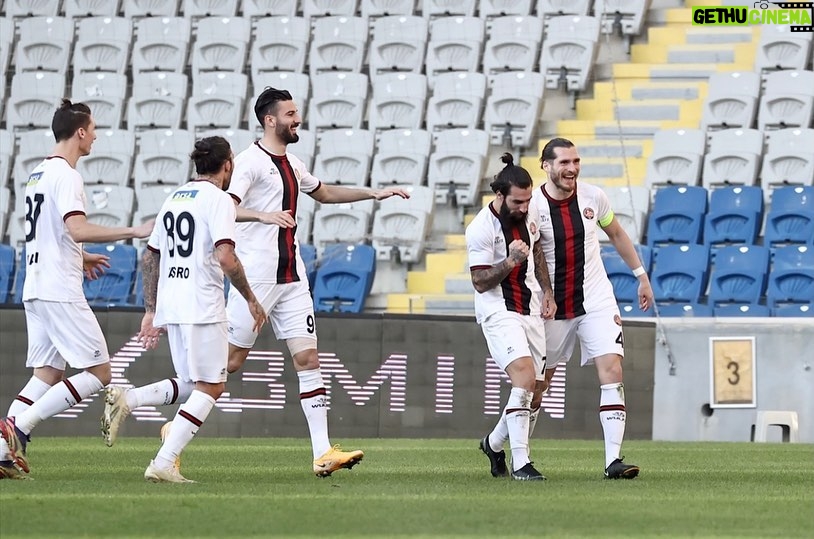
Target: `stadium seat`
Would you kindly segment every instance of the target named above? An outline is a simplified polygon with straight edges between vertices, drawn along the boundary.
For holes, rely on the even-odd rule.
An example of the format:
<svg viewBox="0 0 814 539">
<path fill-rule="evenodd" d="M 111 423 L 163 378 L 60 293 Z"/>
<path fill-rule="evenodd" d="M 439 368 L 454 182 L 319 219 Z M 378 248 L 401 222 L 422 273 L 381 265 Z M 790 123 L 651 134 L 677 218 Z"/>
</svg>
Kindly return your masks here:
<svg viewBox="0 0 814 539">
<path fill-rule="evenodd" d="M 615 217 L 634 244 L 640 244 L 643 237 L 650 200 L 650 191 L 644 186 L 632 186 L 630 187 L 613 187 L 605 188 L 605 192 L 608 198 Z M 598 227 L 600 241 L 605 242 L 609 240 L 603 229 Z"/>
<path fill-rule="evenodd" d="M 361 0 L 361 13 L 363 17 L 378 17 L 400 15 L 410 16 L 415 14 L 416 0 Z"/>
<path fill-rule="evenodd" d="M 78 18 L 83 17 L 91 18 L 96 17 L 116 17 L 119 11 L 119 0 L 64 0 L 63 8 L 66 17 Z"/>
<path fill-rule="evenodd" d="M 601 19 L 603 33 L 611 34 L 615 32 L 628 36 L 636 36 L 641 34 L 646 12 L 650 5 L 650 0 L 595 0 L 594 5 L 594 15 Z"/>
<path fill-rule="evenodd" d="M 344 243 L 362 243 L 368 238 L 374 206 L 374 200 L 365 200 L 353 203 L 331 204 L 321 205 L 314 215 L 313 236 L 313 243 L 320 254 L 324 253 L 329 244 Z"/>
<path fill-rule="evenodd" d="M 146 71 L 169 71 L 182 74 L 186 65 L 189 52 L 191 29 L 191 20 L 167 14 L 162 17 L 150 17 L 140 19 L 136 25 L 136 39 L 133 45 L 132 60 L 132 69 L 134 74 Z M 129 1 L 125 5 L 125 14 L 128 7 L 134 3 Z M 138 81 L 139 77 L 134 77 L 134 84 Z"/>
<path fill-rule="evenodd" d="M 368 120 L 369 129 L 373 131 L 385 129 L 420 129 L 424 120 L 427 91 L 427 80 L 425 75 L 414 73 L 386 73 L 373 76 L 372 81 L 373 94 L 371 99 Z"/>
<path fill-rule="evenodd" d="M 631 303 L 618 303 L 618 307 L 620 311 L 620 314 L 623 319 L 637 317 L 643 317 L 650 318 L 655 315 L 655 311 L 653 307 L 651 307 L 646 311 L 644 311 L 639 308 L 638 301 Z"/>
<path fill-rule="evenodd" d="M 751 245 L 755 244 L 763 221 L 764 203 L 762 190 L 755 186 L 734 186 L 711 190 L 709 202 L 709 210 L 704 217 L 704 242 L 709 245 L 729 244 L 744 244 Z"/>
<path fill-rule="evenodd" d="M 158 72 L 140 73 L 133 81 L 132 95 L 128 107 L 127 123 L 130 130 L 163 128 L 172 129 L 179 129 L 187 92 L 187 76 L 180 73 Z"/>
<path fill-rule="evenodd" d="M 553 16 L 574 15 L 588 15 L 592 6 L 593 0 L 536 0 L 536 13 L 538 17 L 542 17 L 546 19 Z"/>
<path fill-rule="evenodd" d="M 244 105 L 248 89 L 248 77 L 242 73 L 224 72 L 199 72 L 193 75 L 193 90 L 187 105 L 187 126 L 190 131 L 218 128 L 239 128 L 243 117 Z"/>
<path fill-rule="evenodd" d="M 456 16 L 473 17 L 475 13 L 476 0 L 427 0 L 422 2 L 422 16 L 431 18 L 436 17 L 445 17 Z"/>
<path fill-rule="evenodd" d="M 369 71 L 372 76 L 389 71 L 409 71 L 420 75 L 424 65 L 428 34 L 428 21 L 420 16 L 401 16 L 386 16 L 377 18 L 373 24 L 373 33 L 370 45 L 369 62 Z"/>
<path fill-rule="evenodd" d="M 302 0 L 301 5 L 305 18 L 320 18 L 334 16 L 352 16 L 356 13 L 357 9 L 358 0 Z"/>
<path fill-rule="evenodd" d="M 13 285 L 15 272 L 16 258 L 15 249 L 9 245 L 0 244 L 0 305 L 9 301 Z"/>
<path fill-rule="evenodd" d="M 712 74 L 709 79 L 708 94 L 703 107 L 701 126 L 703 130 L 722 128 L 740 128 L 747 129 L 753 127 L 756 118 L 761 82 L 760 74 L 753 72 L 721 72 Z"/>
<path fill-rule="evenodd" d="M 12 133 L 6 130 L 0 130 L 0 187 L 6 187 L 10 172 L 12 169 L 11 164 L 13 155 L 15 154 L 14 137 Z"/>
<path fill-rule="evenodd" d="M 814 247 L 802 245 L 800 246 L 788 246 L 779 248 L 775 251 L 767 289 L 767 304 L 772 308 L 777 308 L 791 304 L 814 305 Z"/>
<path fill-rule="evenodd" d="M 531 14 L 532 0 L 478 0 L 479 7 L 478 11 L 481 18 L 490 18 L 514 15 L 519 16 L 528 16 Z"/>
<path fill-rule="evenodd" d="M 361 73 L 366 54 L 368 34 L 368 22 L 366 18 L 349 16 L 327 16 L 318 18 L 313 24 L 313 37 L 310 43 L 309 54 L 309 68 L 311 77 L 320 73 L 333 71 Z M 347 1 L 356 3 L 354 0 Z"/>
<path fill-rule="evenodd" d="M 14 20 L 9 17 L 0 17 L 0 73 L 6 73 L 11 61 L 11 54 L 13 50 L 13 40 L 15 36 L 15 27 Z M 0 99 L 0 118 L 2 114 L 2 99 Z"/>
<path fill-rule="evenodd" d="M 191 175 L 191 165 L 189 154 L 194 146 L 195 137 L 190 131 L 162 129 L 141 132 L 139 139 L 139 150 L 136 156 L 134 171 L 135 186 L 138 191 L 149 185 L 180 185 L 187 182 Z"/>
<path fill-rule="evenodd" d="M 669 184 L 698 185 L 705 151 L 706 138 L 703 131 L 694 129 L 669 129 L 656 132 L 653 144 L 653 150 L 647 163 L 646 183 L 651 188 Z"/>
<path fill-rule="evenodd" d="M 74 77 L 72 87 L 72 102 L 85 102 L 91 109 L 97 128 L 105 128 L 117 130 L 121 127 L 124 107 L 124 103 L 127 90 L 127 77 L 123 74 L 109 72 L 77 73 Z"/>
<path fill-rule="evenodd" d="M 426 120 L 427 130 L 431 132 L 442 129 L 457 128 L 476 129 L 480 123 L 485 96 L 487 81 L 485 75 L 480 73 L 458 72 L 436 74 L 433 95 L 428 102 Z"/>
<path fill-rule="evenodd" d="M 311 78 L 312 88 L 312 97 L 308 108 L 307 121 L 309 130 L 347 128 L 360 129 L 365 112 L 368 93 L 368 77 L 360 73 L 322 73 Z"/>
<path fill-rule="evenodd" d="M 540 73 L 528 72 L 511 72 L 494 75 L 489 82 L 493 92 L 487 100 L 484 116 L 485 132 L 489 133 L 491 144 L 504 145 L 510 136 L 512 147 L 527 148 L 531 143 L 532 136 L 542 109 L 542 101 L 544 93 L 544 77 Z"/>
<path fill-rule="evenodd" d="M 537 64 L 540 49 L 543 37 L 543 22 L 541 18 L 529 16 L 504 16 L 492 19 L 489 37 L 484 46 L 483 71 L 487 76 L 508 71 L 532 71 Z"/>
<path fill-rule="evenodd" d="M 390 130 L 381 132 L 378 137 L 378 145 L 374 155 L 371 173 L 371 187 L 378 188 L 396 185 L 421 185 L 426 177 L 427 166 L 431 147 L 431 135 L 427 131 L 419 130 Z"/>
<path fill-rule="evenodd" d="M 102 254 L 109 257 L 110 266 L 98 279 L 90 281 L 86 277 L 82 284 L 86 298 L 90 304 L 110 306 L 127 304 L 129 299 L 135 276 L 137 263 L 137 252 L 134 246 L 120 244 L 85 244 L 84 248 L 87 253 Z"/>
<path fill-rule="evenodd" d="M 764 236 L 764 244 L 770 246 L 785 243 L 791 243 L 814 244 L 814 186 L 791 186 L 776 189 L 772 192 L 770 209 L 766 217 Z"/>
<path fill-rule="evenodd" d="M 713 309 L 709 306 L 694 302 L 688 303 L 657 303 L 658 312 L 658 316 L 665 317 L 713 317 Z"/>
<path fill-rule="evenodd" d="M 757 129 L 728 129 L 712 132 L 709 137 L 709 149 L 705 156 L 702 177 L 702 185 L 708 189 L 713 187 L 733 185 L 742 185 L 751 186 L 755 184 L 760 166 L 761 157 L 763 153 L 763 134 Z"/>
<path fill-rule="evenodd" d="M 757 304 L 764 293 L 766 287 L 770 254 L 768 247 L 752 245 L 733 246 L 723 247 L 717 252 L 714 265 L 710 277 L 709 304 L 716 307 L 726 304 Z"/>
<path fill-rule="evenodd" d="M 767 24 L 759 26 L 761 35 L 757 48 L 755 62 L 756 71 L 765 70 L 801 70 L 810 65 L 812 50 L 812 37 L 810 32 L 792 32 L 790 25 L 778 24 Z"/>
<path fill-rule="evenodd" d="M 183 0 L 183 13 L 185 17 L 221 17 L 228 18 L 235 17 L 237 13 L 238 0 Z"/>
<path fill-rule="evenodd" d="M 240 129 L 214 129 L 201 132 L 197 134 L 197 139 L 215 136 L 219 136 L 225 138 L 229 143 L 231 148 L 235 155 L 246 149 L 259 138 L 258 132 Z M 298 130 L 298 133 L 302 140 L 302 132 Z"/>
<path fill-rule="evenodd" d="M 299 246 L 301 256 L 306 269 L 306 273 L 309 284 L 309 288 L 313 290 L 316 278 L 317 266 L 317 255 L 316 248 L 312 245 L 300 243 Z"/>
<path fill-rule="evenodd" d="M 75 80 L 77 73 L 92 71 L 106 71 L 123 74 L 128 65 L 130 48 L 133 33 L 132 22 L 129 18 L 111 16 L 96 16 L 83 19 L 78 22 L 77 38 L 74 48 L 72 64 Z M 111 5 L 115 2 L 103 2 L 103 4 Z"/>
<path fill-rule="evenodd" d="M 562 85 L 563 89 L 572 92 L 580 92 L 586 89 L 597 57 L 600 25 L 596 17 L 569 15 L 549 18 L 547 22 L 548 27 L 540 58 L 540 72 L 545 75 L 547 89 L 557 89 Z"/>
<path fill-rule="evenodd" d="M 262 17 L 283 16 L 295 17 L 297 11 L 299 2 L 296 0 L 242 0 L 241 4 L 244 17 L 258 18 Z"/>
<path fill-rule="evenodd" d="M 270 82 L 266 84 L 261 75 L 272 74 L 282 71 L 290 71 L 299 74 L 304 72 L 310 34 L 310 26 L 307 19 L 300 17 L 286 16 L 265 17 L 256 22 L 256 36 L 251 45 L 251 68 L 252 80 L 256 88 L 261 89 L 266 86 L 279 87 Z"/>
<path fill-rule="evenodd" d="M 56 17 L 58 13 L 60 4 L 60 0 L 41 0 L 34 2 L 30 0 L 7 0 L 5 3 L 5 13 L 7 17 Z"/>
<path fill-rule="evenodd" d="M 468 72 L 472 73 L 478 71 L 485 37 L 485 27 L 483 19 L 470 16 L 457 16 L 453 17 L 443 17 L 432 20 L 429 25 L 430 37 L 427 48 L 426 71 L 430 85 L 434 86 L 434 75 L 451 71 Z"/>
<path fill-rule="evenodd" d="M 63 74 L 47 72 L 27 72 L 15 74 L 12 79 L 11 92 L 6 105 L 6 127 L 10 130 L 17 129 L 46 128 L 50 129 L 55 109 L 65 95 L 65 78 Z"/>
<path fill-rule="evenodd" d="M 16 156 L 10 184 L 14 192 L 22 194 L 30 174 L 37 165 L 51 153 L 55 144 L 52 130 L 41 129 L 43 130 L 22 131 L 19 135 L 19 147 Z M 9 150 L 13 150 L 13 140 L 11 136 Z"/>
<path fill-rule="evenodd" d="M 315 249 L 311 243 L 311 234 L 313 226 L 314 216 L 318 203 L 310 195 L 301 192 L 298 196 L 296 215 L 297 227 L 296 235 L 300 245 L 309 244 Z"/>
<path fill-rule="evenodd" d="M 647 245 L 652 246 L 667 243 L 683 243 L 696 244 L 701 243 L 704 221 L 704 215 L 707 209 L 707 191 L 703 187 L 693 186 L 667 186 L 656 191 L 652 208 L 648 219 L 647 236 Z"/>
<path fill-rule="evenodd" d="M 64 75 L 67 71 L 71 48 L 75 33 L 73 20 L 64 17 L 49 16 L 45 17 L 28 17 L 19 21 L 19 38 L 16 42 L 15 56 L 15 74 L 31 71 L 42 72 L 55 72 Z"/>
<path fill-rule="evenodd" d="M 434 134 L 435 148 L 430 157 L 428 175 L 428 186 L 434 189 L 436 204 L 473 205 L 482 179 L 486 169 L 486 157 L 489 147 L 489 138 L 487 132 L 476 130 L 463 130 L 451 129 Z"/>
<path fill-rule="evenodd" d="M 313 171 L 314 175 L 322 181 L 329 184 L 363 186 L 369 185 L 369 173 L 374 147 L 374 136 L 373 131 L 345 129 L 323 131 L 319 137 L 319 149 Z"/>
<path fill-rule="evenodd" d="M 156 217 L 161 207 L 169 195 L 176 189 L 176 185 L 168 186 L 155 185 L 153 186 L 144 186 L 136 191 L 136 204 L 137 210 L 133 213 L 132 226 L 138 226 Z M 138 248 L 142 248 L 147 243 L 147 239 L 134 239 L 132 244 Z"/>
<path fill-rule="evenodd" d="M 607 249 L 602 249 L 601 254 L 603 264 L 606 273 L 613 286 L 614 292 L 617 302 L 638 305 L 638 290 L 639 282 L 638 278 L 633 275 L 632 271 L 624 261 L 614 247 Z M 651 251 L 650 247 L 637 245 L 636 248 L 645 270 L 649 273 L 651 261 Z"/>
<path fill-rule="evenodd" d="M 767 306 L 758 304 L 731 304 L 727 305 L 714 307 L 713 312 L 715 317 L 768 317 L 771 315 L 771 311 Z"/>
<path fill-rule="evenodd" d="M 698 302 L 701 296 L 706 289 L 709 263 L 709 250 L 707 246 L 691 244 L 673 244 L 659 248 L 655 258 L 655 267 L 651 274 L 651 281 L 656 302 L 678 302 L 687 303 Z"/>
<path fill-rule="evenodd" d="M 293 153 L 302 160 L 308 170 L 312 170 L 314 162 L 314 156 L 316 152 L 316 136 L 313 132 L 299 128 L 297 132 L 299 136 L 299 140 L 291 151 Z"/>
<path fill-rule="evenodd" d="M 133 156 L 135 148 L 135 139 L 133 131 L 117 130 L 107 130 L 97 129 L 97 137 L 93 147 L 94 151 L 89 155 L 84 157 L 78 161 L 76 168 L 82 176 L 85 184 L 107 184 L 125 186 L 129 184 L 133 162 Z"/>
<path fill-rule="evenodd" d="M 329 247 L 319 261 L 313 293 L 315 310 L 319 312 L 362 312 L 367 297 L 370 291 L 375 275 L 375 252 L 373 248 L 367 245 L 355 245 L 341 244 Z"/>
<path fill-rule="evenodd" d="M 125 0 L 123 5 L 125 16 L 129 18 L 145 17 L 158 19 L 162 17 L 176 17 L 178 9 L 178 0 Z"/>
<path fill-rule="evenodd" d="M 372 244 L 378 260 L 395 260 L 401 263 L 417 263 L 423 259 L 426 238 L 431 228 L 434 203 L 434 193 L 429 187 L 417 186 L 406 187 L 411 196 L 405 200 L 398 197 L 391 197 L 380 202 L 379 208 L 374 215 L 372 233 Z"/>
<path fill-rule="evenodd" d="M 7 218 L 11 210 L 10 203 L 10 189 L 2 185 L 0 188 L 0 239 L 5 239 Z"/>
<path fill-rule="evenodd" d="M 310 80 L 308 74 L 283 71 L 253 71 L 251 85 L 250 98 L 247 102 L 246 113 L 247 124 L 250 129 L 259 130 L 261 127 L 255 114 L 254 107 L 257 98 L 266 87 L 272 87 L 277 89 L 289 91 L 297 105 L 299 111 L 302 116 L 308 109 L 309 100 L 311 95 Z"/>
<path fill-rule="evenodd" d="M 814 317 L 814 303 L 806 305 L 801 304 L 797 305 L 795 304 L 782 306 L 771 309 L 772 315 L 774 317 Z"/>
<path fill-rule="evenodd" d="M 94 224 L 111 227 L 126 227 L 131 225 L 135 196 L 134 190 L 129 187 L 110 185 L 85 185 L 87 220 Z"/>
<path fill-rule="evenodd" d="M 788 128 L 792 127 L 805 128 L 811 127 L 814 116 L 814 72 L 810 71 L 785 70 L 769 73 L 766 77 L 766 83 L 760 103 L 757 122 L 759 130 Z"/>
<path fill-rule="evenodd" d="M 764 195 L 768 197 L 771 190 L 779 186 L 796 185 L 814 185 L 814 129 L 806 129 L 790 128 L 767 132 L 767 150 L 764 156 L 761 172 L 761 185 L 764 190 Z"/>
<path fill-rule="evenodd" d="M 251 21 L 247 18 L 228 16 L 209 16 L 197 21 L 197 36 L 192 48 L 191 61 L 193 73 L 205 71 L 229 71 L 242 73 L 245 66 L 249 40 L 251 36 Z M 187 5 L 191 0 L 186 0 Z"/>
</svg>

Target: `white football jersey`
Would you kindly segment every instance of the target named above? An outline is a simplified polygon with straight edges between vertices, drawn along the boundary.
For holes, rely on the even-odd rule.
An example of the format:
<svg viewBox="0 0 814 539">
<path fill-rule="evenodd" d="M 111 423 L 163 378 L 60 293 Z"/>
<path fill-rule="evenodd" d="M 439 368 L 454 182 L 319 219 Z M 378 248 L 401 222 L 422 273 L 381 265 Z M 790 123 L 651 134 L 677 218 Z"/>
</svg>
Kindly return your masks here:
<svg viewBox="0 0 814 539">
<path fill-rule="evenodd" d="M 543 248 L 557 307 L 555 319 L 570 319 L 584 314 L 616 306 L 615 296 L 602 262 L 597 227 L 609 225 L 614 216 L 609 200 L 603 190 L 593 185 L 577 182 L 575 194 L 564 200 L 555 200 L 546 193 L 543 186 L 534 190 L 533 199 L 539 212 Z"/>
<path fill-rule="evenodd" d="M 257 141 L 236 156 L 234 173 L 228 193 L 244 208 L 264 212 L 289 210 L 296 221 L 299 192 L 312 193 L 321 187 L 321 182 L 310 173 L 302 161 L 290 153 L 280 156 L 271 153 Z M 259 223 L 238 223 L 236 227 L 237 235 L 237 253 L 244 265 L 248 280 L 252 283 L 288 283 L 303 280 L 306 276 L 305 267 L 299 252 L 299 245 L 296 235 L 296 228 L 282 228 Z"/>
<path fill-rule="evenodd" d="M 63 157 L 54 156 L 47 158 L 32 171 L 25 188 L 26 234 L 26 276 L 23 289 L 23 301 L 35 299 L 60 302 L 77 302 L 86 301 L 82 286 L 83 276 L 82 245 L 74 241 L 68 233 L 64 220 L 71 216 L 85 214 L 85 197 L 82 177 Z"/>
<path fill-rule="evenodd" d="M 156 217 L 156 224 L 149 239 L 147 248 L 160 253 L 160 263 L 156 311 L 154 322 L 156 327 L 168 324 L 202 324 L 226 321 L 223 274 L 214 249 L 222 243 L 235 244 L 235 224 L 236 208 L 230 196 L 207 180 L 193 180 L 173 191 L 162 206 Z"/>
<path fill-rule="evenodd" d="M 525 262 L 515 267 L 499 285 L 482 293 L 476 292 L 474 297 L 476 319 L 479 324 L 496 311 L 509 311 L 527 315 L 541 315 L 541 287 L 535 276 L 534 260 L 532 255 L 533 247 L 539 238 L 539 212 L 530 204 L 528 214 L 525 221 L 502 226 L 499 216 L 490 203 L 480 211 L 466 229 L 466 240 L 470 270 L 477 269 L 486 269 L 503 262 L 508 257 L 508 245 L 516 239 L 522 239 L 529 247 L 529 255 Z"/>
</svg>

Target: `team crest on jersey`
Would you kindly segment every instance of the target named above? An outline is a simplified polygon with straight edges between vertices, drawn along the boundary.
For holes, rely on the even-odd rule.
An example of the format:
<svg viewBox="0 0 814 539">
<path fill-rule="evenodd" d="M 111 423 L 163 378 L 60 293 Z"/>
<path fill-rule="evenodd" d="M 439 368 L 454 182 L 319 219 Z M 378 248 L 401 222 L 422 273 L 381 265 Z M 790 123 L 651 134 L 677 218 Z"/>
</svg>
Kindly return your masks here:
<svg viewBox="0 0 814 539">
<path fill-rule="evenodd" d="M 294 174 L 295 174 L 297 180 L 300 181 L 301 179 L 301 174 L 299 170 L 295 168 L 294 170 Z"/>
<path fill-rule="evenodd" d="M 584 209 L 583 214 L 585 218 L 590 220 L 594 219 L 595 213 L 593 209 L 589 207 L 588 207 Z"/>
<path fill-rule="evenodd" d="M 622 322 L 621 317 L 617 314 L 618 315 L 614 315 L 614 321 L 618 326 L 622 326 Z"/>
<path fill-rule="evenodd" d="M 537 226 L 536 222 L 532 221 L 530 224 L 529 229 L 530 233 L 532 236 L 537 234 Z"/>
</svg>

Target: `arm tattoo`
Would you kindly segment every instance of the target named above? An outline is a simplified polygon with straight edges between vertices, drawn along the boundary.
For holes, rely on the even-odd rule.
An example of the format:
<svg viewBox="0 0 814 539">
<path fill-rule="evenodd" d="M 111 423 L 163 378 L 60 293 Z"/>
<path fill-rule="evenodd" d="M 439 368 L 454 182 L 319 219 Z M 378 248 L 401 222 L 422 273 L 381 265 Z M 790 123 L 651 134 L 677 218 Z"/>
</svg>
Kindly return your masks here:
<svg viewBox="0 0 814 539">
<path fill-rule="evenodd" d="M 500 263 L 489 268 L 471 270 L 471 277 L 473 284 L 478 291 L 485 291 L 494 288 L 508 276 L 515 266 L 511 266 L 508 258 Z"/>
<path fill-rule="evenodd" d="M 144 302 L 145 306 L 145 311 L 149 313 L 155 312 L 156 308 L 157 293 L 160 253 L 146 249 L 142 259 L 143 287 Z"/>
<path fill-rule="evenodd" d="M 537 241 L 534 245 L 533 249 L 533 253 L 535 268 L 535 276 L 543 289 L 543 291 L 552 291 L 548 269 L 543 250 L 541 241 Z"/>
<path fill-rule="evenodd" d="M 244 271 L 242 264 L 234 251 L 234 247 L 230 244 L 223 244 L 217 247 L 218 250 L 227 250 L 226 255 L 231 257 L 231 262 L 227 265 L 231 268 L 225 272 L 231 283 L 247 301 L 251 301 L 254 297 L 253 293 Z"/>
</svg>

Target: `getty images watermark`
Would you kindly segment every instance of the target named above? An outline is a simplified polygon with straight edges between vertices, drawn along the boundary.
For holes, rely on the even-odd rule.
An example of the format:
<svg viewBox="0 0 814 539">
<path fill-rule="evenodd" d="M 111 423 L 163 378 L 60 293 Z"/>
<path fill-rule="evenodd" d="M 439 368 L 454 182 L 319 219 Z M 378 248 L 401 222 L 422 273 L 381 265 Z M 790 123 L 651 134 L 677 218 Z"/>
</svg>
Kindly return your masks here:
<svg viewBox="0 0 814 539">
<path fill-rule="evenodd" d="M 723 7 L 719 6 L 692 6 L 692 25 L 743 26 L 768 24 L 783 25 L 788 25 L 791 32 L 814 32 L 814 26 L 811 21 L 814 17 L 814 2 L 771 2 L 763 1 L 754 3 L 752 7 L 744 6 Z"/>
</svg>

